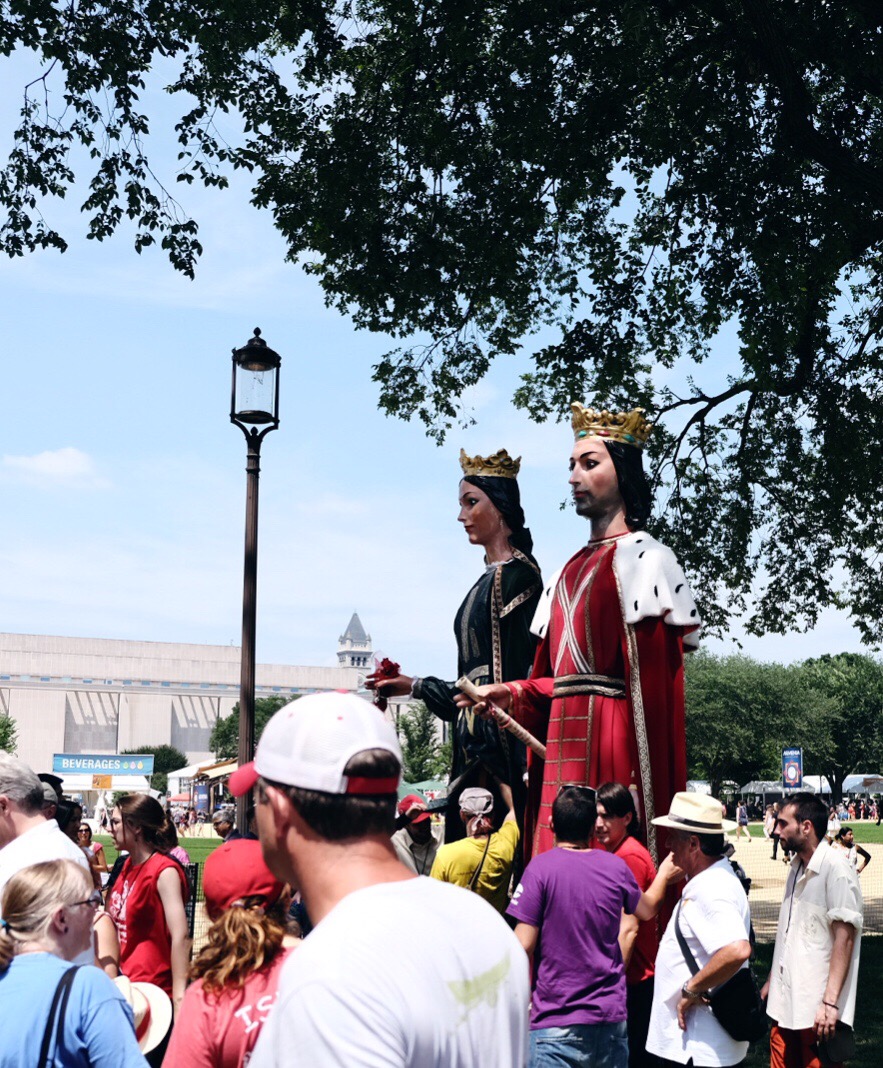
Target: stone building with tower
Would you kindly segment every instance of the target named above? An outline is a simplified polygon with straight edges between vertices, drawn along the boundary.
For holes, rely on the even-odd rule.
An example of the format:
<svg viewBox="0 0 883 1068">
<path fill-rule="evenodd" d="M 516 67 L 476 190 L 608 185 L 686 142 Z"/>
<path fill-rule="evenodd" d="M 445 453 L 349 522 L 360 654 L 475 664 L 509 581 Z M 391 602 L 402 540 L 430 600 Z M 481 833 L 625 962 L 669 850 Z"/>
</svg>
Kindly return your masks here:
<svg viewBox="0 0 883 1068">
<path fill-rule="evenodd" d="M 218 718 L 227 716 L 239 699 L 240 647 L 0 633 L 0 715 L 10 715 L 17 729 L 17 757 L 38 771 L 51 769 L 53 754 L 114 754 L 144 746 L 172 745 L 185 753 L 190 764 L 210 759 L 209 738 Z M 339 642 L 337 667 L 256 664 L 256 697 L 300 695 L 330 690 L 360 690 L 371 667 L 371 640 L 355 612 Z"/>
<path fill-rule="evenodd" d="M 357 613 L 354 612 L 344 634 L 340 636 L 338 643 L 338 661 L 340 666 L 354 668 L 369 672 L 373 666 L 373 651 L 371 647 L 371 635 L 366 633 Z"/>
</svg>

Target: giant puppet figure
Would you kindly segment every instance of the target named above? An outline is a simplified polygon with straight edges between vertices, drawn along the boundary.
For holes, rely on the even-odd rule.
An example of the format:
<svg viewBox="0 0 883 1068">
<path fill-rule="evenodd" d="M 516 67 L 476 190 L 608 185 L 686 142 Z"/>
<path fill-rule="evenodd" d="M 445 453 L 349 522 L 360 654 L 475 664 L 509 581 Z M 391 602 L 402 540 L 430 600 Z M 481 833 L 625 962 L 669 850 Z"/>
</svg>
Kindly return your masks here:
<svg viewBox="0 0 883 1068">
<path fill-rule="evenodd" d="M 482 696 L 504 710 L 547 744 L 545 762 L 529 755 L 529 797 L 526 824 L 525 859 L 552 847 L 551 807 L 562 784 L 579 783 L 596 787 L 605 782 L 619 782 L 633 789 L 651 853 L 657 855 L 653 817 L 668 812 L 672 796 L 687 786 L 683 675 L 683 652 L 698 645 L 699 616 L 685 577 L 673 553 L 643 530 L 650 513 L 651 494 L 642 469 L 642 448 L 651 430 L 640 408 L 627 413 L 598 412 L 572 404 L 575 443 L 570 460 L 570 484 L 577 514 L 591 521 L 590 540 L 555 575 L 544 592 L 532 626 L 541 639 L 530 678 L 479 688 Z M 464 707 L 471 703 L 464 694 L 457 701 Z"/>
<path fill-rule="evenodd" d="M 521 463 L 502 449 L 488 457 L 460 455 L 459 517 L 470 543 L 483 547 L 485 567 L 459 607 L 454 624 L 458 658 L 457 673 L 478 684 L 522 677 L 529 672 L 537 640 L 529 629 L 543 589 L 539 566 L 532 554 L 532 541 L 521 506 L 517 477 Z M 460 839 L 465 833 L 455 799 L 468 786 L 484 786 L 498 797 L 497 780 L 511 786 L 520 828 L 526 800 L 524 782 L 525 746 L 492 721 L 475 715 L 471 709 L 459 709 L 454 699 L 458 692 L 455 683 L 431 676 L 416 678 L 403 675 L 388 679 L 376 675 L 368 677 L 367 686 L 385 697 L 409 695 L 424 702 L 437 718 L 452 723 L 452 763 L 445 841 Z"/>
</svg>

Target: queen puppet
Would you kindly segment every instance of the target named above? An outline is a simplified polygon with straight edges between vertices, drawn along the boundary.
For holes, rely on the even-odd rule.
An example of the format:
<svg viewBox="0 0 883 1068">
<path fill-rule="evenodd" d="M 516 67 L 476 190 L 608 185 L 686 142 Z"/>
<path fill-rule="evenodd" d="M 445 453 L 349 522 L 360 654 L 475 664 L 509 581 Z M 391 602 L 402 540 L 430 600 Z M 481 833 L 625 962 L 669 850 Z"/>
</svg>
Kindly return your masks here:
<svg viewBox="0 0 883 1068">
<path fill-rule="evenodd" d="M 456 615 L 454 629 L 458 655 L 458 674 L 479 685 L 524 677 L 529 672 L 537 641 L 529 628 L 543 588 L 540 569 L 532 554 L 532 538 L 525 524 L 517 480 L 520 464 L 503 449 L 488 457 L 459 455 L 463 476 L 459 486 L 459 519 L 471 544 L 482 547 L 486 567 L 468 592 Z M 474 714 L 471 708 L 459 709 L 454 700 L 459 691 L 454 683 L 434 676 L 419 678 L 401 675 L 391 679 L 369 678 L 366 684 L 384 697 L 409 696 L 423 701 L 435 716 L 452 724 L 452 763 L 446 823 L 446 842 L 463 837 L 463 827 L 455 801 L 464 788 L 483 785 L 499 799 L 498 781 L 511 786 L 514 806 L 522 833 L 526 796 L 524 781 L 526 760 L 524 744 L 493 721 Z"/>
</svg>

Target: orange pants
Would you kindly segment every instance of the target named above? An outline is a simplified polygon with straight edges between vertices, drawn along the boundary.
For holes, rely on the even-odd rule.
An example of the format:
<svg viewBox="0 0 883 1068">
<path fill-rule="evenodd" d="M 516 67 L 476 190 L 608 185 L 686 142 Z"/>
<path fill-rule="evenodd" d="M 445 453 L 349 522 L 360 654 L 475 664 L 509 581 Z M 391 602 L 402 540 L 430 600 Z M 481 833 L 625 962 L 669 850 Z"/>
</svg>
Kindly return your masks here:
<svg viewBox="0 0 883 1068">
<path fill-rule="evenodd" d="M 816 1042 L 816 1036 L 812 1028 L 797 1030 L 786 1029 L 774 1024 L 771 1031 L 770 1042 L 770 1068 L 822 1068 L 822 1063 L 820 1059 Z"/>
</svg>

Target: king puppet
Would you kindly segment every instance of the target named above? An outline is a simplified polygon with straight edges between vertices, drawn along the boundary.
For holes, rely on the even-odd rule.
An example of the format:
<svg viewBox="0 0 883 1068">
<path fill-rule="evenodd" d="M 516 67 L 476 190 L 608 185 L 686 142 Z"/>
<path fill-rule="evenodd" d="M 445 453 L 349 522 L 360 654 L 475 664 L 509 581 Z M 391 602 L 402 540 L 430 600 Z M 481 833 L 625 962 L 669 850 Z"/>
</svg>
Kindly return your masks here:
<svg viewBox="0 0 883 1068">
<path fill-rule="evenodd" d="M 554 846 L 550 811 L 561 785 L 577 783 L 595 787 L 605 782 L 620 782 L 634 791 L 650 851 L 657 860 L 654 816 L 667 812 L 673 795 L 687 786 L 683 670 L 684 652 L 698 646 L 698 612 L 684 574 L 673 553 L 644 530 L 651 509 L 651 493 L 642 467 L 642 450 L 651 430 L 640 409 L 621 413 L 599 412 L 572 404 L 575 443 L 569 462 L 569 481 L 577 514 L 590 522 L 590 540 L 553 577 L 542 596 L 531 627 L 540 640 L 530 678 L 478 687 L 476 711 L 502 709 L 545 744 L 545 760 L 529 755 L 528 804 L 525 823 L 525 860 Z M 473 702 L 465 693 L 456 699 L 464 707 Z"/>
</svg>

